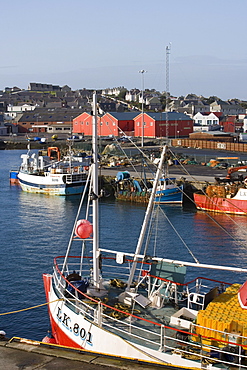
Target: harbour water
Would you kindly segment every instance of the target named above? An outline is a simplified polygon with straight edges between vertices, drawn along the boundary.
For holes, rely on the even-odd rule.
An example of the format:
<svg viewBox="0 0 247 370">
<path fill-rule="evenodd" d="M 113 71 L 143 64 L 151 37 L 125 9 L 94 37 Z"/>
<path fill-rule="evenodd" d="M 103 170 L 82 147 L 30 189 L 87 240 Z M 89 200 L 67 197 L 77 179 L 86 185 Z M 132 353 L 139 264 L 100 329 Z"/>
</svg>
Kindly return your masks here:
<svg viewBox="0 0 247 370">
<path fill-rule="evenodd" d="M 49 329 L 47 306 L 42 306 L 30 310 L 22 311 L 27 308 L 44 304 L 45 300 L 42 277 L 42 273 L 52 273 L 53 257 L 60 255 L 64 256 L 77 210 L 79 196 L 63 197 L 23 193 L 18 186 L 10 186 L 9 181 L 9 170 L 19 165 L 22 151 L 18 150 L 0 151 L 0 203 L 1 207 L 0 218 L 1 247 L 0 290 L 1 303 L 0 308 L 0 330 L 5 330 L 8 337 L 18 336 L 41 341 Z M 177 229 L 197 259 L 202 263 L 221 264 L 247 268 L 247 256 L 246 233 L 247 217 L 243 216 L 214 215 L 209 217 L 204 213 L 196 211 L 193 206 L 164 206 L 163 210 L 173 225 L 173 229 L 168 221 L 162 225 L 162 235 L 157 250 L 157 255 L 175 259 L 193 261 L 191 256 L 183 244 L 176 236 L 174 229 Z M 100 231 L 102 242 L 100 247 L 110 249 L 119 249 L 134 252 L 145 211 L 145 207 L 137 204 L 120 203 L 106 197 L 100 204 L 100 213 L 102 220 Z M 230 282 L 245 282 L 247 276 L 231 273 L 230 277 L 223 272 L 218 278 Z M 203 275 L 211 277 L 212 273 L 205 271 Z M 14 311 L 21 311 L 8 315 L 2 314 Z M 188 275 L 188 280 L 193 276 Z M 229 235 L 233 235 L 234 241 Z"/>
</svg>

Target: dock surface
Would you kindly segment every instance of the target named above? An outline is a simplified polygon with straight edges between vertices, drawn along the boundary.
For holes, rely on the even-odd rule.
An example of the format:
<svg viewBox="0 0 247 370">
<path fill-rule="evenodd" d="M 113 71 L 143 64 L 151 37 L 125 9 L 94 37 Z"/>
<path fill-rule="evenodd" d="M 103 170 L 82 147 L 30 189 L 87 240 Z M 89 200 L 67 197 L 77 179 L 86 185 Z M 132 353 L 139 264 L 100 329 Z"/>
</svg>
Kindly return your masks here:
<svg viewBox="0 0 247 370">
<path fill-rule="evenodd" d="M 97 370 L 116 369 L 131 370 L 174 369 L 174 367 L 160 365 L 141 363 L 126 360 L 119 358 L 110 357 L 96 354 L 85 351 L 75 350 L 43 343 L 20 338 L 12 338 L 11 340 L 5 341 L 0 341 L 0 368 L 7 370 L 80 370 Z"/>
</svg>

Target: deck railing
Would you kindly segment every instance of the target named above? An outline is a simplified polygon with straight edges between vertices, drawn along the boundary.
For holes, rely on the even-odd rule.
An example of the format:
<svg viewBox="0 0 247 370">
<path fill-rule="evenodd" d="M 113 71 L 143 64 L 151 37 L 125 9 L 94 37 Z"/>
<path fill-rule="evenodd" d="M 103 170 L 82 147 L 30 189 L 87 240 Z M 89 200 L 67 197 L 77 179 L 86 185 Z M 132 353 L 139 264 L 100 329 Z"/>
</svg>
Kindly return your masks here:
<svg viewBox="0 0 247 370">
<path fill-rule="evenodd" d="M 236 341 L 231 341 L 232 333 L 227 332 L 214 329 L 210 329 L 214 334 L 214 338 L 204 335 L 197 334 L 197 328 L 209 330 L 208 328 L 191 323 L 190 330 L 167 325 L 139 316 L 132 311 L 126 312 L 124 309 L 113 307 L 103 301 L 99 301 L 81 292 L 76 287 L 74 291 L 68 290 L 68 286 L 73 286 L 61 273 L 60 268 L 61 264 L 56 261 L 54 269 L 54 278 L 55 288 L 59 298 L 62 298 L 75 312 L 79 312 L 85 317 L 99 326 L 131 342 L 135 345 L 144 346 L 162 352 L 175 353 L 183 358 L 193 359 L 202 363 L 202 368 L 207 368 L 208 364 L 218 364 L 223 363 L 230 366 L 237 366 L 242 369 L 247 368 L 247 356 L 244 354 L 247 349 L 247 337 L 238 334 Z M 68 266 L 67 272 L 74 272 L 79 267 L 79 263 L 71 262 Z M 192 281 L 195 287 L 204 286 L 202 283 L 203 277 Z M 128 276 L 129 267 L 124 267 L 120 275 L 124 277 Z M 109 268 L 113 268 L 113 259 L 107 258 Z M 88 265 L 86 273 L 90 274 L 90 269 Z M 226 339 L 215 339 L 221 336 Z M 205 279 L 213 282 L 215 280 L 209 279 Z"/>
</svg>

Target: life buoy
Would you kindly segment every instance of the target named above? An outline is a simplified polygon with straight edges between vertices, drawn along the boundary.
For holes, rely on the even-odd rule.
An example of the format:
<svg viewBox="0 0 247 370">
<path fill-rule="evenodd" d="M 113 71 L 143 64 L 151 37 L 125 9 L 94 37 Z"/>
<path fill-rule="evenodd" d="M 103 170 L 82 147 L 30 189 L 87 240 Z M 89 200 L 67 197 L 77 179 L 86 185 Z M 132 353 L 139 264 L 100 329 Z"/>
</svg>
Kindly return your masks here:
<svg viewBox="0 0 247 370">
<path fill-rule="evenodd" d="M 84 169 L 86 171 L 90 170 L 89 169 L 89 166 L 85 166 Z"/>
<path fill-rule="evenodd" d="M 74 167 L 74 172 L 78 172 L 78 167 Z"/>
</svg>

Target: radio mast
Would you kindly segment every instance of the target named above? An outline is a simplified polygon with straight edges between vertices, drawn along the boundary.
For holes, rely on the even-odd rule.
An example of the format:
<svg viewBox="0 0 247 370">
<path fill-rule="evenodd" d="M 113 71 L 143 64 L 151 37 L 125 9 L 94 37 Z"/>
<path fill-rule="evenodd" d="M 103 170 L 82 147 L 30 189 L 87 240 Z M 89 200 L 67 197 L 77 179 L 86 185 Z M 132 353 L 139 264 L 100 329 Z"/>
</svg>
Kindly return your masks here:
<svg viewBox="0 0 247 370">
<path fill-rule="evenodd" d="M 166 109 L 165 107 L 166 115 L 166 138 L 168 142 L 169 127 L 168 118 L 168 104 L 169 86 L 169 59 L 171 48 L 171 44 L 170 42 L 168 46 L 166 46 Z"/>
</svg>

